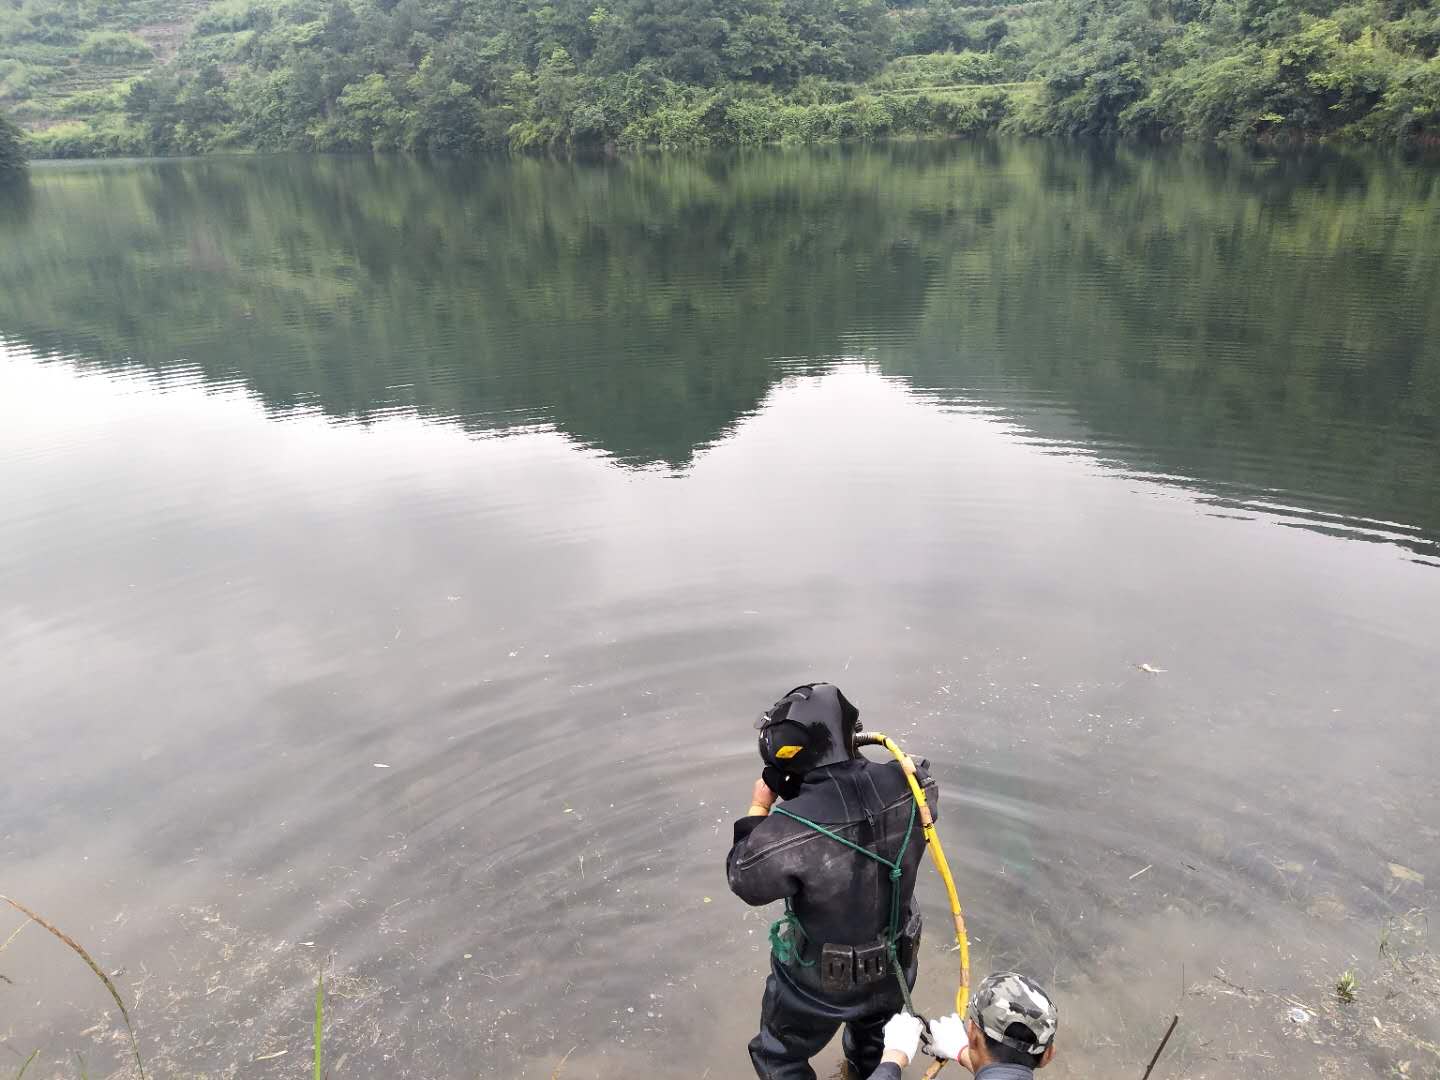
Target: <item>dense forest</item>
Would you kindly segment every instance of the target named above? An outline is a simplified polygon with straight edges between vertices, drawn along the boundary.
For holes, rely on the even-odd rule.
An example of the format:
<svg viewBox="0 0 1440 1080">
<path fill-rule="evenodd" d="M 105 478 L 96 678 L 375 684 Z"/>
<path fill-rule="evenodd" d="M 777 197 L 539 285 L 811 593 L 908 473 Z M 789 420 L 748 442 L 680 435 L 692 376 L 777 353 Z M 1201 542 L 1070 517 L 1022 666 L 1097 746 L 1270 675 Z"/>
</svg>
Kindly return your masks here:
<svg viewBox="0 0 1440 1080">
<path fill-rule="evenodd" d="M 954 135 L 994 129 L 1023 134 L 1177 136 L 1276 141 L 1325 137 L 1423 142 L 1440 140 L 1440 10 L 1429 0 L 1015 0 L 637 0 L 5 0 L 0 6 L 0 108 L 27 129 L 33 156 L 172 154 L 251 149 L 469 151 L 482 148 L 743 144 L 909 134 Z"/>
</svg>

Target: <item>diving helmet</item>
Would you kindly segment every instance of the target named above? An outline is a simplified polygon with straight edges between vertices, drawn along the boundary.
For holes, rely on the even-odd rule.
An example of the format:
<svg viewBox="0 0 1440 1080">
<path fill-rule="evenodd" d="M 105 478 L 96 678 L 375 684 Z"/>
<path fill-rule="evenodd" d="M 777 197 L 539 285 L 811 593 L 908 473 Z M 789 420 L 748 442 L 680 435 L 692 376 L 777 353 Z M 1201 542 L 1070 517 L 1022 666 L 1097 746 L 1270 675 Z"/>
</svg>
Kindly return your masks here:
<svg viewBox="0 0 1440 1080">
<path fill-rule="evenodd" d="M 759 752 L 765 763 L 790 776 L 799 777 L 816 768 L 846 761 L 856 757 L 855 734 L 860 730 L 859 711 L 834 684 L 820 682 L 795 687 L 761 715 L 754 726 L 759 732 Z"/>
</svg>

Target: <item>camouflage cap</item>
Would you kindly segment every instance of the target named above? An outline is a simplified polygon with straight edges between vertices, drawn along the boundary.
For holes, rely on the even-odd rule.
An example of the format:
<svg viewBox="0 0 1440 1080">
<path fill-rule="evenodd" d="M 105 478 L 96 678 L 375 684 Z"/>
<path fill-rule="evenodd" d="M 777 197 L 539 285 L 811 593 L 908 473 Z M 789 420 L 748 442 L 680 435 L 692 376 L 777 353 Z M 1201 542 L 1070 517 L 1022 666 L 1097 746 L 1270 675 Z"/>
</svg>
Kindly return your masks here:
<svg viewBox="0 0 1440 1080">
<path fill-rule="evenodd" d="M 1040 1055 L 1050 1046 L 1058 1027 L 1058 1012 L 1054 1003 L 1042 988 L 1029 978 L 1017 972 L 1002 972 L 991 975 L 982 981 L 972 996 L 968 1018 L 975 1021 L 990 1039 L 1025 1053 Z M 1010 1025 L 1019 1023 L 1031 1032 L 1033 1042 L 1008 1036 L 1006 1032 Z"/>
</svg>

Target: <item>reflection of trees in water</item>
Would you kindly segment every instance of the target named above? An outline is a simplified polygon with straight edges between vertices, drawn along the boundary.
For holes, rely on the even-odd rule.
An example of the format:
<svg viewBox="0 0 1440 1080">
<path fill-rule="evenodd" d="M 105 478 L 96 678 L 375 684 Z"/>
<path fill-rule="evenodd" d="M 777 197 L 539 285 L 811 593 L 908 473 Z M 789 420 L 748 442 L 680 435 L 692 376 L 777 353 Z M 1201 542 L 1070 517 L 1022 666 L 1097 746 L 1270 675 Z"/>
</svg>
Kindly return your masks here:
<svg viewBox="0 0 1440 1080">
<path fill-rule="evenodd" d="M 967 391 L 1024 416 L 1025 403 L 1041 400 L 1078 418 L 1099 455 L 1128 468 L 1159 471 L 1233 501 L 1269 493 L 1269 502 L 1301 502 L 1317 527 L 1341 524 L 1328 518 L 1353 515 L 1406 523 L 1418 529 L 1404 544 L 1433 556 L 1440 533 L 1440 484 L 1433 471 L 1440 434 L 1440 176 L 1332 154 L 1267 162 L 1202 152 L 1088 154 L 1048 146 L 1041 170 L 1046 192 L 1024 212 L 997 219 L 988 244 L 978 251 L 952 253 L 935 276 L 945 282 L 984 280 L 962 304 L 930 305 L 914 341 L 887 363 L 920 386 Z"/>
<path fill-rule="evenodd" d="M 0 230 L 17 229 L 27 223 L 33 207 L 33 195 L 28 173 L 7 177 L 0 181 Z"/>
<path fill-rule="evenodd" d="M 406 161 L 276 159 L 262 162 L 172 163 L 47 175 L 50 209 L 26 236 L 25 252 L 0 263 L 0 277 L 14 285 L 2 324 L 38 347 L 92 362 L 165 368 L 185 357 L 215 381 L 242 379 L 274 409 L 317 404 L 330 415 L 366 417 L 397 405 L 483 427 L 547 420 L 622 457 L 680 463 L 758 403 L 771 384 L 775 357 L 832 356 L 845 327 L 883 322 L 895 293 L 923 293 L 927 274 L 911 248 L 893 242 L 874 195 L 831 178 L 788 192 L 807 171 L 799 157 L 782 155 L 761 175 L 742 169 L 748 192 L 731 190 L 734 162 L 647 159 L 618 163 L 494 162 L 422 166 Z"/>
<path fill-rule="evenodd" d="M 1440 536 L 1440 489 L 1429 470 L 1440 436 L 1440 182 L 1433 173 L 1330 152 L 1270 160 L 1210 150 L 1111 150 L 1053 143 L 896 146 L 713 156 L 551 161 L 272 158 L 41 171 L 31 209 L 0 256 L 0 327 L 37 348 L 85 363 L 166 369 L 185 361 L 215 381 L 241 380 L 275 410 L 317 406 L 330 415 L 365 418 L 399 407 L 480 429 L 546 421 L 623 459 L 681 464 L 764 398 L 784 357 L 813 361 L 864 351 L 920 385 L 1013 401 L 1021 393 L 1070 411 L 1128 464 L 1175 473 L 1218 489 L 1269 487 L 1304 493 L 1315 507 L 1404 520 Z"/>
</svg>

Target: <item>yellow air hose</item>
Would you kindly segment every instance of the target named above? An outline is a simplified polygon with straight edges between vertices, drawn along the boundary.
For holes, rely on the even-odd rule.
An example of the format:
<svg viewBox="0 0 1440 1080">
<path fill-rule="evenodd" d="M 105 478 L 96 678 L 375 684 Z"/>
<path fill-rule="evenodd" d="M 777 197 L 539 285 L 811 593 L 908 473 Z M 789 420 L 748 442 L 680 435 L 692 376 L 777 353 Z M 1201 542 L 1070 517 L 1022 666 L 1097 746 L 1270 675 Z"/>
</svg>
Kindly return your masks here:
<svg viewBox="0 0 1440 1080">
<path fill-rule="evenodd" d="M 951 872 L 934 826 L 934 820 L 921 784 L 916 779 L 914 762 L 888 735 L 877 732 L 861 732 L 856 735 L 856 745 L 879 745 L 888 750 L 900 764 L 918 808 L 918 815 L 932 860 L 946 888 L 954 925 L 960 965 L 960 980 L 956 995 L 956 1011 L 962 1018 L 966 1016 L 970 990 L 969 943 L 961 907 Z M 941 1060 L 936 1062 L 924 1076 L 931 1077 L 936 1075 L 945 1062 Z"/>
</svg>

